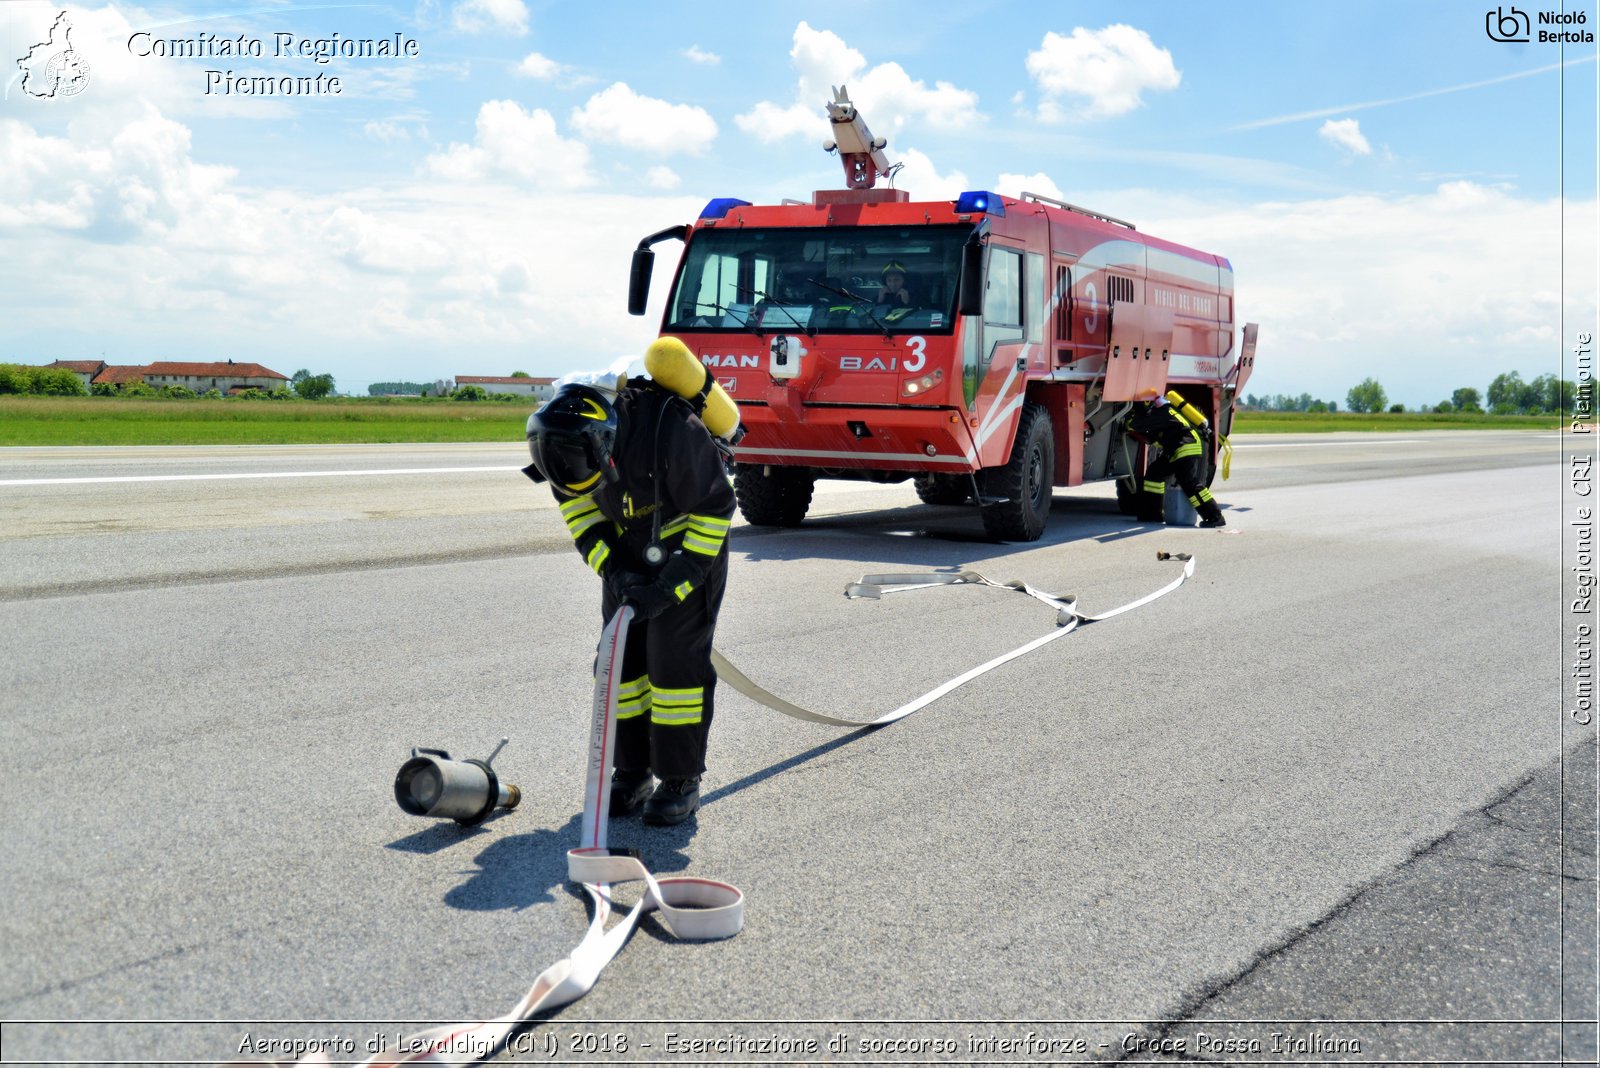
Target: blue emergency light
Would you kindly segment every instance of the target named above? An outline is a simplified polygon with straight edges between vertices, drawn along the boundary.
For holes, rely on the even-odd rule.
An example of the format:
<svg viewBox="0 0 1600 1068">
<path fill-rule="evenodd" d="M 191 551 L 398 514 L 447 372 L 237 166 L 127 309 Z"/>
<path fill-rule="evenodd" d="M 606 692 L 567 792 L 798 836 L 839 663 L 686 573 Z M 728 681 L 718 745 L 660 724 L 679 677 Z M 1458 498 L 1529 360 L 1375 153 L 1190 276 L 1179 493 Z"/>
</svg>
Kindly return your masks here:
<svg viewBox="0 0 1600 1068">
<path fill-rule="evenodd" d="M 956 213 L 961 214 L 988 214 L 1000 217 L 1006 215 L 1003 200 L 999 195 L 986 191 L 969 191 L 961 193 L 956 203 Z"/>
<path fill-rule="evenodd" d="M 729 197 L 731 198 L 715 198 L 709 201 L 700 214 L 700 219 L 723 219 L 734 207 L 749 206 L 751 202 Z"/>
</svg>

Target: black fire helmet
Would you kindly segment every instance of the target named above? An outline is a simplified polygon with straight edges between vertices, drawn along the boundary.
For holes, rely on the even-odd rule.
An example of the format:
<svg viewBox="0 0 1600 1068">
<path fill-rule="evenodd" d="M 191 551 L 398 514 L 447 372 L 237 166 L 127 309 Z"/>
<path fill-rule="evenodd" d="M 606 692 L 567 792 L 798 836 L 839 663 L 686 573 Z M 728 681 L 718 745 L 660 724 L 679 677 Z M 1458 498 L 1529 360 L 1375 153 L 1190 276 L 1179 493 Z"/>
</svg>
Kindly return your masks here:
<svg viewBox="0 0 1600 1068">
<path fill-rule="evenodd" d="M 618 478 L 612 457 L 618 425 L 615 409 L 602 392 L 588 385 L 566 384 L 559 388 L 552 399 L 528 418 L 526 433 L 533 465 L 554 487 L 566 494 L 577 496 L 590 492 L 604 479 L 609 482 Z"/>
</svg>

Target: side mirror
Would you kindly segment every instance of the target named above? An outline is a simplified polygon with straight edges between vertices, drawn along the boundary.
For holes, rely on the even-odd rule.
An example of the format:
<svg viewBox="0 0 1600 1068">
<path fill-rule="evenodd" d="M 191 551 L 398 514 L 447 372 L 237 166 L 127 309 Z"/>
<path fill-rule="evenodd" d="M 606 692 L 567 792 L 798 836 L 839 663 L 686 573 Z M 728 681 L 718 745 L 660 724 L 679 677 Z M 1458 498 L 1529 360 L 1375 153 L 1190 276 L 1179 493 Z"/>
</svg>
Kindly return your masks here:
<svg viewBox="0 0 1600 1068">
<path fill-rule="evenodd" d="M 957 308 L 957 314 L 964 316 L 981 314 L 985 287 L 983 274 L 984 246 L 975 239 L 963 246 Z"/>
<path fill-rule="evenodd" d="M 653 271 L 654 251 L 648 248 L 637 248 L 632 252 L 628 296 L 628 314 L 640 317 L 645 314 L 650 284 Z"/>
<path fill-rule="evenodd" d="M 662 241 L 671 239 L 686 240 L 689 232 L 689 226 L 681 225 L 659 231 L 641 240 L 632 255 L 628 296 L 628 313 L 635 316 L 645 314 L 654 260 L 653 245 Z"/>
</svg>

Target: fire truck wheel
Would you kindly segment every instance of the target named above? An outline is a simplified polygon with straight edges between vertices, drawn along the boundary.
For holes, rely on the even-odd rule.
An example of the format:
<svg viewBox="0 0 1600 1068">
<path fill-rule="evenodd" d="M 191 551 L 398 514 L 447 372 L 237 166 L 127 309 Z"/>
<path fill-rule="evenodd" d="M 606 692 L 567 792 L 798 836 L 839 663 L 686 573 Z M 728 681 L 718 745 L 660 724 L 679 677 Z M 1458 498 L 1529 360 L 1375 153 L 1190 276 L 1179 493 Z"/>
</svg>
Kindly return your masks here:
<svg viewBox="0 0 1600 1068">
<path fill-rule="evenodd" d="M 965 476 L 948 476 L 933 474 L 915 476 L 913 480 L 916 493 L 922 502 L 932 505 L 959 505 L 964 503 L 971 497 L 970 480 Z"/>
<path fill-rule="evenodd" d="M 808 469 L 745 464 L 737 464 L 735 478 L 735 493 L 741 513 L 749 524 L 760 526 L 793 527 L 799 525 L 805 517 L 812 499 L 815 477 Z"/>
<path fill-rule="evenodd" d="M 1138 485 L 1131 476 L 1115 480 L 1117 507 L 1121 514 L 1131 516 L 1137 513 L 1137 498 L 1140 491 Z"/>
<path fill-rule="evenodd" d="M 985 506 L 981 511 L 985 529 L 992 538 L 1015 541 L 1035 541 L 1042 536 L 1049 514 L 1053 482 L 1054 438 L 1050 416 L 1044 407 L 1027 403 L 1022 410 L 1010 458 L 1004 467 L 986 471 L 986 494 L 1004 498 L 1004 502 Z"/>
</svg>

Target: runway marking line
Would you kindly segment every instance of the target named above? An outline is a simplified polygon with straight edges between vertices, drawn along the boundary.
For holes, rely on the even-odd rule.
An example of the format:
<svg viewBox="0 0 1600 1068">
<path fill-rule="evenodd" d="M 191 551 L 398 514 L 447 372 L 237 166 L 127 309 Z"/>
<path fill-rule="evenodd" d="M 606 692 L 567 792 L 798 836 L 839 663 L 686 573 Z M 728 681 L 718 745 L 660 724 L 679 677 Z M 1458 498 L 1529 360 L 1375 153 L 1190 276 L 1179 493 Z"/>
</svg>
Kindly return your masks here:
<svg viewBox="0 0 1600 1068">
<path fill-rule="evenodd" d="M 1270 443 L 1236 444 L 1232 447 L 1236 450 L 1245 449 L 1276 448 L 1357 446 L 1410 444 L 1422 443 L 1422 439 L 1387 439 L 1380 441 L 1337 441 L 1293 443 Z"/>
<path fill-rule="evenodd" d="M 514 466 L 474 466 L 470 467 L 446 467 L 283 472 L 257 472 L 132 476 L 113 476 L 0 480 L 0 487 L 165 482 L 291 478 L 341 477 L 498 472 L 515 472 L 521 469 Z"/>
</svg>

